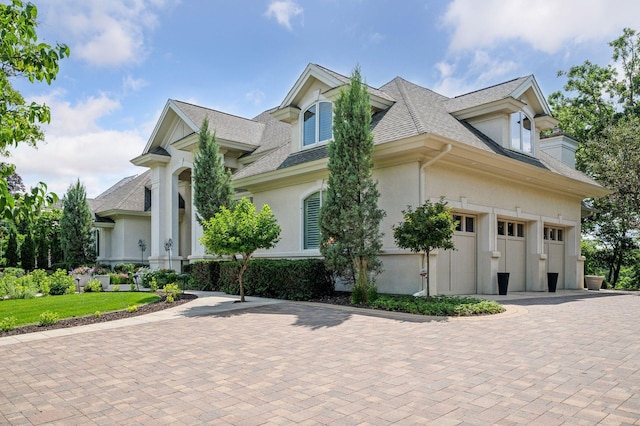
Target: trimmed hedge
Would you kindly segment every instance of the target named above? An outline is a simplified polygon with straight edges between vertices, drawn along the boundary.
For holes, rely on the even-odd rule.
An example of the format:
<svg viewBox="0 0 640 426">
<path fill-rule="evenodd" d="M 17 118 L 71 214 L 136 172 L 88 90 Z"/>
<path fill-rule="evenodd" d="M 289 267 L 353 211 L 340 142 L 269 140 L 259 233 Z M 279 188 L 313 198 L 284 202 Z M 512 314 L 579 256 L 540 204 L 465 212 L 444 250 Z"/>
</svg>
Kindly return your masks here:
<svg viewBox="0 0 640 426">
<path fill-rule="evenodd" d="M 183 265 L 183 272 L 193 276 L 193 282 L 190 289 L 204 291 L 220 291 L 220 285 L 219 281 L 220 273 L 220 261 L 199 261 L 192 264 Z"/>
<path fill-rule="evenodd" d="M 250 263 L 248 268 L 244 275 L 244 286 L 246 295 L 291 300 L 308 300 L 332 294 L 334 286 L 331 276 L 326 269 L 323 260 L 319 259 L 285 260 L 273 259 L 254 259 Z M 228 294 L 239 294 L 238 274 L 242 263 L 234 261 L 220 262 L 219 279 L 220 289 Z"/>
</svg>

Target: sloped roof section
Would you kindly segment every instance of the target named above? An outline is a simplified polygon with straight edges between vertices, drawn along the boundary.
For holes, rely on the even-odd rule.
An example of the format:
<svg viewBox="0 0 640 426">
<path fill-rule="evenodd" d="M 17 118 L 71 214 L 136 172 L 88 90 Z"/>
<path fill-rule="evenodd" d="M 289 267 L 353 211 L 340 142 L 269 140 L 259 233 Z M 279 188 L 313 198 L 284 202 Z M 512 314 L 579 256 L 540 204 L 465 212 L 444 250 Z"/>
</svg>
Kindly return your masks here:
<svg viewBox="0 0 640 426">
<path fill-rule="evenodd" d="M 524 76 L 502 83 L 478 90 L 452 98 L 445 102 L 446 110 L 451 113 L 476 106 L 507 98 L 532 76 Z"/>
<path fill-rule="evenodd" d="M 176 100 L 171 100 L 176 107 L 190 120 L 195 133 L 199 128 L 204 118 L 208 118 L 209 122 L 209 130 L 216 133 L 217 138 L 256 146 L 260 145 L 265 125 L 264 123 L 259 122 L 207 108 Z"/>
<path fill-rule="evenodd" d="M 233 175 L 233 179 L 239 179 L 257 175 L 278 169 L 289 156 L 291 148 L 291 144 L 287 143 L 274 150 L 246 167 L 240 170 Z"/>
<path fill-rule="evenodd" d="M 254 118 L 253 120 L 264 125 L 264 127 L 260 141 L 260 146 L 252 153 L 256 154 L 272 150 L 291 142 L 291 125 L 277 120 L 270 114 L 277 108 L 273 108 L 262 113 Z"/>
<path fill-rule="evenodd" d="M 101 213 L 114 210 L 138 212 L 144 212 L 145 191 L 145 187 L 150 184 L 151 171 L 149 170 L 141 174 L 123 179 L 92 200 L 90 207 L 93 212 L 97 215 L 102 216 Z"/>
</svg>

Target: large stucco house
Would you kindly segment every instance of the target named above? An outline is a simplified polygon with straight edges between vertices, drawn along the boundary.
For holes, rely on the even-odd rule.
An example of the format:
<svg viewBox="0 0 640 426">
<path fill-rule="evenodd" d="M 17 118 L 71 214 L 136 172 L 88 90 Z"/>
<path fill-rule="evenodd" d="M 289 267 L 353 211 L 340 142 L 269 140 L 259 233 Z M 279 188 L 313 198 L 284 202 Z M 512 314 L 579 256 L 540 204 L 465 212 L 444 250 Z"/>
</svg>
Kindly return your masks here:
<svg viewBox="0 0 640 426">
<path fill-rule="evenodd" d="M 456 251 L 434 251 L 430 257 L 432 294 L 497 294 L 497 272 L 510 272 L 509 291 L 546 291 L 546 272 L 559 272 L 558 288 L 572 289 L 582 287 L 584 258 L 580 255 L 582 200 L 607 193 L 606 189 L 574 168 L 575 139 L 558 132 L 542 139 L 540 133 L 557 125 L 534 77 L 526 76 L 451 99 L 398 77 L 379 88 L 369 88 L 372 107 L 372 127 L 375 145 L 373 173 L 381 195 L 378 205 L 388 213 L 382 223 L 384 272 L 376 278 L 380 292 L 413 293 L 421 289 L 422 256 L 396 248 L 390 228 L 402 220 L 401 210 L 444 197 L 460 224 L 454 236 Z M 193 152 L 197 147 L 199 127 L 206 116 L 215 132 L 238 195 L 250 197 L 258 207 L 269 203 L 282 227 L 282 239 L 274 249 L 258 254 L 265 257 L 298 258 L 319 256 L 318 212 L 327 183 L 327 143 L 332 137 L 332 105 L 350 78 L 314 64 L 309 64 L 278 106 L 250 119 L 170 99 L 140 156 L 133 159 L 133 164 L 150 169 L 143 174 L 124 179 L 92 202 L 99 238 L 99 261 L 104 262 L 139 262 L 142 257 L 153 268 L 166 268 L 207 258 L 199 240 L 203 231 L 195 219 L 192 191 Z M 141 253 L 138 240 L 146 241 L 147 251 Z"/>
</svg>

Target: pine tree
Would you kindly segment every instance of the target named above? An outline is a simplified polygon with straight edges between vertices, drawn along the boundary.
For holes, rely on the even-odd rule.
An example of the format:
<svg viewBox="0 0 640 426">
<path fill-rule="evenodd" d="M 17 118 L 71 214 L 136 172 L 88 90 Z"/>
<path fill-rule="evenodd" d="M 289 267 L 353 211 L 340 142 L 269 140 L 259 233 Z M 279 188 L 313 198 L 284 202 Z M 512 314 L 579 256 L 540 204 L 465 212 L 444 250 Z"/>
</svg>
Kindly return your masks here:
<svg viewBox="0 0 640 426">
<path fill-rule="evenodd" d="M 7 245 L 6 256 L 6 267 L 18 267 L 19 257 L 18 247 L 17 236 L 13 228 L 9 233 L 9 237 Z"/>
<path fill-rule="evenodd" d="M 219 210 L 221 206 L 232 207 L 232 197 L 233 191 L 231 183 L 231 173 L 224 165 L 224 160 L 221 154 L 215 135 L 210 133 L 208 120 L 206 117 L 202 123 L 199 135 L 199 151 L 195 154 L 193 171 L 194 175 L 194 202 L 197 212 L 196 217 L 200 224 L 209 221 Z"/>
<path fill-rule="evenodd" d="M 60 222 L 61 230 L 61 240 L 64 256 L 64 260 L 70 268 L 74 268 L 80 265 L 91 263 L 95 260 L 93 256 L 93 248 L 91 231 L 92 225 L 92 216 L 86 198 L 86 191 L 84 186 L 78 179 L 77 182 L 69 187 L 63 199 L 63 210 Z"/>
<path fill-rule="evenodd" d="M 20 252 L 21 263 L 21 267 L 25 270 L 29 271 L 35 269 L 35 245 L 30 230 L 26 234 Z"/>
<path fill-rule="evenodd" d="M 328 145 L 329 158 L 328 165 L 329 174 L 326 200 L 321 209 L 320 224 L 322 235 L 321 252 L 325 259 L 328 268 L 343 278 L 355 284 L 353 294 L 358 296 L 358 301 L 366 302 L 370 289 L 375 288 L 372 283 L 372 276 L 381 272 L 381 263 L 377 257 L 382 247 L 382 235 L 380 231 L 380 223 L 386 212 L 378 208 L 377 203 L 380 195 L 377 189 L 377 182 L 372 179 L 373 136 L 370 129 L 371 121 L 371 107 L 367 87 L 362 81 L 359 67 L 355 67 L 349 87 L 342 91 L 334 106 L 333 139 Z"/>
</svg>

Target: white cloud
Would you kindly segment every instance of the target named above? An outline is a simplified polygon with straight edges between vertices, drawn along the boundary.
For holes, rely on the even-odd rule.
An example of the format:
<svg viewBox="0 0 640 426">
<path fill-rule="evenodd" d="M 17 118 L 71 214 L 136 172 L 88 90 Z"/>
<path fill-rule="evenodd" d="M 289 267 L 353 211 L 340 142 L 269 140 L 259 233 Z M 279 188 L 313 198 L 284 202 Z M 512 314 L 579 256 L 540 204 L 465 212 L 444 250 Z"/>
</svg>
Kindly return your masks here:
<svg viewBox="0 0 640 426">
<path fill-rule="evenodd" d="M 245 99 L 251 103 L 256 106 L 260 105 L 265 100 L 266 96 L 264 92 L 256 89 L 249 92 L 245 94 Z"/>
<path fill-rule="evenodd" d="M 614 2 L 610 0 L 538 0 L 534 2 L 527 0 L 483 0 L 453 0 L 443 18 L 443 24 L 453 29 L 450 47 L 454 51 L 482 48 L 495 48 L 498 44 L 514 40 L 519 40 L 530 45 L 533 49 L 549 53 L 554 53 L 588 41 L 599 40 L 609 40 L 619 35 L 623 27 L 636 27 L 640 13 L 640 3 L 636 0 L 618 0 Z"/>
<path fill-rule="evenodd" d="M 296 16 L 303 14 L 303 8 L 293 1 L 291 0 L 284 0 L 282 1 L 273 1 L 270 3 L 265 15 L 270 18 L 274 17 L 280 25 L 284 26 L 291 31 L 291 19 Z"/>
<path fill-rule="evenodd" d="M 65 42 L 70 46 L 73 56 L 81 58 L 96 66 L 116 67 L 126 64 L 136 64 L 144 61 L 149 49 L 145 43 L 145 34 L 156 27 L 158 20 L 155 11 L 168 5 L 157 1 L 145 0 L 107 1 L 63 0 L 50 4 L 45 3 L 43 6 L 46 25 L 65 35 Z"/>
<path fill-rule="evenodd" d="M 131 75 L 127 75 L 123 80 L 123 87 L 125 92 L 132 91 L 137 91 L 149 85 L 148 81 L 142 78 L 138 79 L 133 78 Z"/>
<path fill-rule="evenodd" d="M 489 55 L 486 51 L 479 50 L 474 53 L 469 63 L 462 64 L 463 59 L 459 58 L 451 62 L 441 61 L 434 66 L 440 75 L 440 81 L 434 87 L 434 91 L 449 97 L 467 93 L 503 80 L 506 78 L 510 79 L 514 76 L 510 75 L 519 67 L 516 62 L 509 60 L 502 60 L 498 57 Z M 465 70 L 459 74 L 458 69 Z"/>
<path fill-rule="evenodd" d="M 47 96 L 42 97 L 37 101 L 44 101 L 51 107 L 52 113 L 51 125 L 43 126 L 45 133 L 45 142 L 38 144 L 37 150 L 23 144 L 13 150 L 9 161 L 14 163 L 26 186 L 32 186 L 41 181 L 46 182 L 50 190 L 61 195 L 66 191 L 69 185 L 79 178 L 86 185 L 88 196 L 95 197 L 123 177 L 145 171 L 134 166 L 128 161 L 141 153 L 146 143 L 141 131 L 134 129 L 122 131 L 102 128 L 99 124 L 99 120 L 119 108 L 120 103 L 102 94 L 97 97 L 89 97 L 73 105 L 62 99 L 63 92 L 54 92 Z"/>
</svg>

